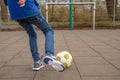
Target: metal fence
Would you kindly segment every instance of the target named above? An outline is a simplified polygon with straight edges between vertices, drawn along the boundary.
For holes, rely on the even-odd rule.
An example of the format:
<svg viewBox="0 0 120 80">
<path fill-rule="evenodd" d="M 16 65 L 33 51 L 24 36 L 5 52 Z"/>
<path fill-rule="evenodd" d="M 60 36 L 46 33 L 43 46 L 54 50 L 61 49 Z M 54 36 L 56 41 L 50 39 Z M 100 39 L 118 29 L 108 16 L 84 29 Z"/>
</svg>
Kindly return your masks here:
<svg viewBox="0 0 120 80">
<path fill-rule="evenodd" d="M 120 17 L 120 0 L 111 0 L 111 4 L 110 1 L 110 0 L 109 1 L 108 3 L 107 0 L 73 0 L 73 2 L 90 2 L 95 1 L 96 3 L 96 22 L 95 24 L 96 28 L 119 28 L 120 24 L 119 25 Z M 73 13 L 73 25 L 74 29 L 80 28 L 91 29 L 92 29 L 92 24 L 93 26 L 92 21 L 93 16 L 92 13 L 92 6 L 90 5 L 74 5 L 72 9 Z M 69 5 L 49 5 L 49 23 L 50 23 L 52 27 L 57 28 L 62 28 L 60 29 L 69 28 Z M 3 2 L 0 2 L 1 3 L 0 6 L 0 26 L 1 24 L 0 28 L 4 29 L 5 28 L 16 28 L 20 27 L 15 21 L 11 21 L 8 13 L 6 12 L 8 12 L 5 7 L 2 6 L 4 6 Z M 41 7 L 41 10 L 45 18 L 46 18 L 46 10 L 45 6 L 46 2 L 52 3 L 55 2 L 57 3 L 62 2 L 69 2 L 69 0 L 38 0 L 39 3 Z M 4 0 L 0 0 L 2 1 Z M 3 10 L 4 8 L 4 12 Z"/>
</svg>

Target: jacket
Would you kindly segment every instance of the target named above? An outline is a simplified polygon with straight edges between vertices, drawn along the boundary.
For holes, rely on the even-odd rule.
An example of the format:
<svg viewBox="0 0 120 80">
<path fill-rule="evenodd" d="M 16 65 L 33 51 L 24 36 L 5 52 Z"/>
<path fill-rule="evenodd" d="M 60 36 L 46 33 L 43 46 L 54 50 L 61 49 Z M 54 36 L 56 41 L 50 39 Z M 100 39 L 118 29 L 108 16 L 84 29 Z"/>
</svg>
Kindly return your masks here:
<svg viewBox="0 0 120 80">
<path fill-rule="evenodd" d="M 40 13 L 40 9 L 39 5 L 36 0 L 26 0 L 25 5 L 26 6 L 20 7 L 20 5 L 18 3 L 19 0 L 4 0 L 4 2 L 6 5 L 6 7 L 7 5 L 10 13 L 10 16 L 12 20 L 17 20 L 26 18 L 34 16 Z"/>
</svg>

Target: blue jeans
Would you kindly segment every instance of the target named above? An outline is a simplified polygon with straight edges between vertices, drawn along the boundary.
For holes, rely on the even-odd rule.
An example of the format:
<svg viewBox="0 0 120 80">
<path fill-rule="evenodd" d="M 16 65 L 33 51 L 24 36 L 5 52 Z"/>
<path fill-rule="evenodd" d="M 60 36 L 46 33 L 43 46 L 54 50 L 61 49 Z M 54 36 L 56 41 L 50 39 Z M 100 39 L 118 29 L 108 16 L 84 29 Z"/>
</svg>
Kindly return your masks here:
<svg viewBox="0 0 120 80">
<path fill-rule="evenodd" d="M 40 61 L 41 56 L 38 51 L 37 38 L 37 34 L 34 28 L 33 29 L 33 25 L 35 25 L 42 31 L 45 36 L 45 53 L 49 55 L 50 54 L 54 55 L 54 32 L 50 25 L 49 25 L 42 15 L 43 14 L 41 14 L 31 17 L 23 19 L 17 20 L 17 21 L 26 31 L 29 37 L 29 40 L 30 48 L 34 62 L 38 61 L 39 59 Z"/>
</svg>

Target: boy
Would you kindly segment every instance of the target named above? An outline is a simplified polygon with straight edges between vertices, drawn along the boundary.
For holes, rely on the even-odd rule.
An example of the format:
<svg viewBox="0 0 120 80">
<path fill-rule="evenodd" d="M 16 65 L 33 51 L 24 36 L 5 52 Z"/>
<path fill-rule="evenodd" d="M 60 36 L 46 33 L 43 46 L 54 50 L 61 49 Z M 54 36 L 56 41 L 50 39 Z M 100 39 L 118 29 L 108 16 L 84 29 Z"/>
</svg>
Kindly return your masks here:
<svg viewBox="0 0 120 80">
<path fill-rule="evenodd" d="M 61 63 L 55 59 L 54 54 L 54 32 L 50 25 L 47 22 L 42 15 L 42 13 L 41 13 L 39 5 L 36 0 L 4 0 L 5 3 L 8 7 L 10 13 L 11 19 L 16 21 L 24 28 L 27 33 L 29 37 L 29 41 L 31 53 L 33 58 L 34 64 L 33 68 L 32 69 L 36 71 L 37 71 L 43 67 L 44 67 L 44 64 L 41 62 L 43 62 L 51 66 L 56 70 L 61 72 L 65 70 L 65 69 L 62 63 Z M 45 51 L 46 55 L 42 60 L 42 56 L 38 53 L 37 38 L 37 34 L 32 25 L 32 24 L 37 26 L 43 33 L 45 36 Z"/>
</svg>

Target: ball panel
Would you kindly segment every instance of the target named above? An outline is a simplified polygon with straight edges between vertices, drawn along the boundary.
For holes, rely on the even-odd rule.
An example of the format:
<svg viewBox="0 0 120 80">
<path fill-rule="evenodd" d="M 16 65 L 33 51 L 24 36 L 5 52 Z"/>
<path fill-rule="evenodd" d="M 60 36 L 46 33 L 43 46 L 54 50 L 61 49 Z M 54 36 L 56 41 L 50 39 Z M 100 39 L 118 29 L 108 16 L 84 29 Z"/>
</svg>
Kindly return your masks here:
<svg viewBox="0 0 120 80">
<path fill-rule="evenodd" d="M 67 63 L 63 63 L 64 67 L 68 67 L 68 64 Z"/>
<path fill-rule="evenodd" d="M 55 58 L 59 61 L 61 61 L 61 57 L 59 56 L 58 56 Z"/>
<path fill-rule="evenodd" d="M 65 59 L 69 59 L 69 55 L 67 54 L 65 54 L 64 57 Z"/>
</svg>

